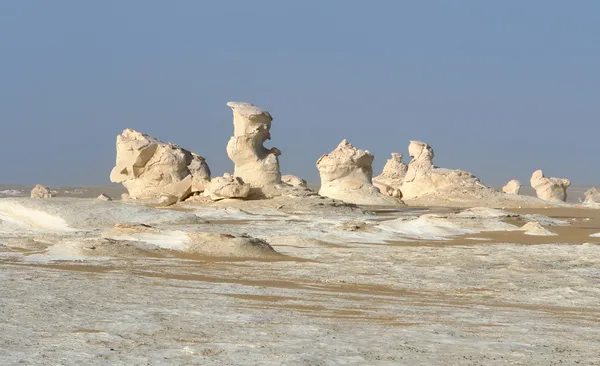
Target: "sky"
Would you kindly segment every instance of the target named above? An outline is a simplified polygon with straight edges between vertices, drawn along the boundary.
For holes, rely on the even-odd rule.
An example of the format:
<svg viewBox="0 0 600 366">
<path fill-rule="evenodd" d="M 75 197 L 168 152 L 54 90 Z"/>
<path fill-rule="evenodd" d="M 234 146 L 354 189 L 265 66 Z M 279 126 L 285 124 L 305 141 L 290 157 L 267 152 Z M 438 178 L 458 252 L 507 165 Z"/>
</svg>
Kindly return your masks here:
<svg viewBox="0 0 600 366">
<path fill-rule="evenodd" d="M 233 131 L 232 114 L 226 103 L 231 100 L 249 102 L 268 110 L 274 118 L 268 147 L 279 147 L 282 173 L 297 175 L 318 184 L 317 158 L 335 148 L 343 138 L 375 155 L 374 170 L 378 175 L 391 152 L 402 152 L 406 163 L 409 140 L 422 140 L 434 147 L 437 166 L 467 170 L 494 186 L 515 178 L 526 184 L 534 170 L 543 169 L 546 175 L 570 178 L 574 184 L 600 184 L 600 39 L 600 1 L 509 0 L 505 1 L 385 1 L 319 0 L 289 1 L 104 0 L 100 1 L 60 0 L 0 0 L 0 184 L 92 185 L 107 184 L 115 159 L 115 138 L 126 127 L 175 143 L 205 157 L 214 175 L 234 171 L 225 147 Z"/>
</svg>

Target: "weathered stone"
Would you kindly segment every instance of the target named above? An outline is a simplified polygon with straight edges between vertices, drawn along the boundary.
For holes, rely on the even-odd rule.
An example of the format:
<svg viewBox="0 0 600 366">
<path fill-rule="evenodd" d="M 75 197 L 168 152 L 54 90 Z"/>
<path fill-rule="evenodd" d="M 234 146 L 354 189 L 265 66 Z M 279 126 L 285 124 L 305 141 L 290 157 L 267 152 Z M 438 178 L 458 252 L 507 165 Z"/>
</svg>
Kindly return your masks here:
<svg viewBox="0 0 600 366">
<path fill-rule="evenodd" d="M 372 164 L 374 157 L 370 152 L 357 149 L 346 140 L 343 140 L 334 151 L 328 154 L 323 155 L 317 162 L 317 167 L 319 171 L 321 179 L 321 185 L 319 194 L 323 196 L 341 200 L 348 203 L 371 205 L 401 205 L 403 202 L 395 198 L 383 195 L 372 183 Z"/>
<path fill-rule="evenodd" d="M 226 104 L 233 110 L 234 135 L 229 141 L 227 147 L 228 155 L 235 165 L 234 176 L 242 178 L 244 182 L 254 188 L 260 188 L 281 183 L 281 177 L 278 158 L 280 151 L 276 148 L 267 149 L 262 144 L 271 138 L 270 132 L 272 117 L 267 111 L 248 103 L 230 102 Z"/>
<path fill-rule="evenodd" d="M 472 174 L 465 171 L 439 168 L 433 165 L 434 151 L 428 144 L 418 141 L 411 141 L 408 150 L 412 159 L 408 167 L 401 189 L 403 198 L 417 198 L 425 195 L 436 194 L 447 196 L 451 196 L 456 193 L 472 195 L 484 194 L 492 190 L 487 187 L 476 177 Z"/>
<path fill-rule="evenodd" d="M 121 183 L 126 187 L 132 199 L 138 198 L 143 199 L 156 198 L 163 194 L 166 188 L 189 177 L 194 184 L 190 183 L 192 191 L 203 189 L 206 182 L 210 181 L 210 170 L 204 158 L 196 154 L 172 144 L 163 142 L 144 134 L 127 128 L 122 134 L 117 137 L 117 153 L 116 164 L 111 173 L 110 178 L 112 182 Z"/>
<path fill-rule="evenodd" d="M 503 192 L 507 194 L 518 195 L 520 192 L 521 184 L 518 180 L 514 179 L 510 181 L 502 188 Z"/>
<path fill-rule="evenodd" d="M 31 198 L 52 198 L 53 196 L 49 189 L 41 184 L 37 184 L 32 190 L 31 193 Z"/>
<path fill-rule="evenodd" d="M 281 178 L 283 183 L 287 184 L 294 187 L 302 188 L 306 188 L 307 184 L 306 180 L 303 179 L 293 175 L 283 175 Z"/>
<path fill-rule="evenodd" d="M 566 201 L 567 195 L 567 189 L 571 183 L 569 179 L 563 178 L 557 178 L 545 177 L 542 170 L 537 170 L 532 175 L 530 182 L 531 186 L 535 189 L 538 198 L 548 201 Z"/>
<path fill-rule="evenodd" d="M 229 198 L 247 198 L 250 193 L 251 186 L 247 184 L 239 177 L 235 177 L 227 173 L 222 177 L 213 178 L 206 188 L 203 195 L 210 198 L 214 201 Z"/>
</svg>

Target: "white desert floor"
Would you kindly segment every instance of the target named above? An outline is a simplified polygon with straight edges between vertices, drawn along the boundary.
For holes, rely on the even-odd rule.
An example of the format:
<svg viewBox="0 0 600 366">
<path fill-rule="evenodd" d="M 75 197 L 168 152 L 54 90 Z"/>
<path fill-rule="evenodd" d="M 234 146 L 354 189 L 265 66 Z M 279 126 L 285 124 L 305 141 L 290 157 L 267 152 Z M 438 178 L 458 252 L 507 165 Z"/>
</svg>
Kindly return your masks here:
<svg viewBox="0 0 600 366">
<path fill-rule="evenodd" d="M 358 210 L 321 207 L 310 213 L 285 210 L 279 204 L 241 207 L 182 205 L 176 209 L 151 208 L 138 204 L 75 198 L 39 200 L 0 197 L 0 365 L 208 365 L 504 365 L 592 365 L 600 363 L 600 210 L 572 206 L 541 209 L 489 209 L 411 208 L 375 214 Z M 250 236 L 266 240 L 280 254 L 253 258 L 209 256 L 188 252 L 191 231 Z M 115 224 L 147 224 L 139 230 L 115 230 Z M 542 225 L 527 231 L 518 230 L 529 221 Z"/>
</svg>

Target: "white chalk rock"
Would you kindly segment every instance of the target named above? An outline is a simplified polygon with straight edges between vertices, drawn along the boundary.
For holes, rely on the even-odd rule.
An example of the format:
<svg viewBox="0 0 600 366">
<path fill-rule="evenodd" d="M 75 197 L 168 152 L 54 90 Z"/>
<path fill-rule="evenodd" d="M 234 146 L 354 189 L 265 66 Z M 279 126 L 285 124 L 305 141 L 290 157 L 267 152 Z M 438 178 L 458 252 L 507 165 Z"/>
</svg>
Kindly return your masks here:
<svg viewBox="0 0 600 366">
<path fill-rule="evenodd" d="M 239 177 L 253 188 L 260 188 L 281 183 L 281 176 L 278 158 L 280 151 L 276 148 L 267 149 L 262 144 L 271 138 L 270 132 L 272 117 L 267 111 L 248 103 L 228 102 L 227 105 L 233 110 L 234 135 L 230 139 L 227 146 L 228 157 L 235 163 L 234 176 Z"/>
<path fill-rule="evenodd" d="M 341 200 L 348 203 L 371 205 L 401 205 L 403 202 L 395 198 L 383 195 L 372 183 L 372 164 L 374 157 L 370 152 L 356 148 L 344 139 L 335 150 L 328 154 L 323 155 L 317 162 L 317 167 L 320 173 L 321 183 L 319 194 L 323 196 Z"/>
<path fill-rule="evenodd" d="M 530 182 L 531 186 L 535 189 L 538 198 L 548 201 L 565 202 L 567 197 L 567 189 L 571 183 L 569 179 L 563 178 L 557 178 L 545 177 L 542 170 L 537 170 L 532 175 Z"/>
<path fill-rule="evenodd" d="M 172 190 L 177 190 L 179 196 L 188 191 L 188 183 L 190 192 L 201 192 L 206 184 L 210 179 L 210 170 L 203 157 L 170 143 L 165 143 L 147 135 L 127 128 L 122 134 L 118 136 L 116 145 L 117 151 L 116 164 L 110 175 L 111 182 L 122 183 L 127 189 L 131 199 L 146 199 L 157 198 L 164 193 L 172 194 Z M 184 187 L 178 183 L 185 180 Z"/>
<path fill-rule="evenodd" d="M 52 194 L 48 188 L 40 184 L 38 184 L 32 189 L 31 194 L 31 198 L 37 198 L 35 199 L 42 198 L 52 198 Z"/>
<path fill-rule="evenodd" d="M 519 230 L 525 231 L 526 236 L 527 235 L 538 236 L 553 236 L 557 235 L 557 234 L 549 230 L 544 227 L 538 222 L 528 222 Z"/>
<path fill-rule="evenodd" d="M 373 178 L 373 184 L 380 189 L 382 193 L 393 197 L 402 198 L 401 187 L 408 169 L 408 166 L 402 161 L 403 155 L 399 153 L 392 153 L 390 159 L 388 159 L 381 174 Z"/>
<path fill-rule="evenodd" d="M 210 197 L 213 201 L 229 198 L 246 198 L 250 195 L 251 186 L 247 184 L 239 177 L 235 177 L 227 173 L 222 177 L 217 177 L 212 179 L 210 183 L 207 184 L 206 189 L 203 194 L 206 197 Z"/>
<path fill-rule="evenodd" d="M 412 159 L 408 165 L 408 168 L 401 187 L 401 191 L 404 198 L 416 198 L 430 194 L 437 194 L 449 197 L 456 193 L 466 194 L 474 196 L 484 194 L 493 191 L 484 185 L 479 179 L 472 174 L 465 171 L 439 168 L 433 165 L 434 151 L 428 144 L 418 141 L 411 141 L 408 150 Z"/>
<path fill-rule="evenodd" d="M 520 192 L 521 184 L 518 180 L 514 179 L 510 181 L 502 188 L 503 192 L 507 194 L 518 195 Z"/>
<path fill-rule="evenodd" d="M 595 187 L 593 187 L 589 189 L 585 192 L 584 204 L 600 204 L 600 191 Z"/>
<path fill-rule="evenodd" d="M 307 186 L 307 181 L 303 179 L 293 175 L 283 175 L 281 178 L 282 182 L 288 185 L 299 188 L 306 188 Z"/>
</svg>

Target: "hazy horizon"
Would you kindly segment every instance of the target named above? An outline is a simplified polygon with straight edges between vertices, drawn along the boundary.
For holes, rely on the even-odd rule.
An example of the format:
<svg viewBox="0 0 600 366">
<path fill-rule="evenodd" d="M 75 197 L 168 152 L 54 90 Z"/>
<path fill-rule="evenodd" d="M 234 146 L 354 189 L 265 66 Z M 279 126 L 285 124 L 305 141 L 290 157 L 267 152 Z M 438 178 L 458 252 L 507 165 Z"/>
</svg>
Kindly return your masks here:
<svg viewBox="0 0 600 366">
<path fill-rule="evenodd" d="M 266 109 L 273 115 L 272 138 L 266 145 L 280 148 L 282 173 L 298 175 L 313 183 L 319 183 L 316 160 L 335 148 L 343 138 L 375 155 L 374 174 L 378 174 L 393 151 L 407 155 L 408 140 L 423 140 L 435 148 L 435 165 L 469 171 L 495 187 L 515 177 L 526 185 L 533 170 L 543 169 L 546 175 L 570 178 L 574 184 L 600 184 L 598 137 L 600 133 L 600 24 L 597 20 L 600 3 L 593 1 L 564 2 L 556 1 L 501 2 L 454 1 L 405 2 L 309 1 L 298 3 L 271 1 L 170 2 L 137 0 L 92 2 L 5 1 L 0 3 L 0 156 L 0 184 L 99 185 L 109 184 L 109 173 L 114 165 L 116 135 L 130 127 L 165 141 L 170 141 L 205 157 L 215 177 L 234 170 L 225 148 L 233 129 L 231 110 L 225 105 L 230 100 L 250 102 Z"/>
</svg>

